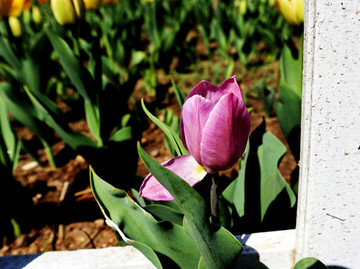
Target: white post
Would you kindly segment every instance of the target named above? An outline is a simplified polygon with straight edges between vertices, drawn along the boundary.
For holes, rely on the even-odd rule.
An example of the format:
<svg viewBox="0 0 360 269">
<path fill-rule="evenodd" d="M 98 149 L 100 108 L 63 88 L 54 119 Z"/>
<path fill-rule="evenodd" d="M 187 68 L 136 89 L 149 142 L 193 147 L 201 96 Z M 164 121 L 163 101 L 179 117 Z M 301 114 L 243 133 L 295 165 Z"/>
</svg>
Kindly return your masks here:
<svg viewBox="0 0 360 269">
<path fill-rule="evenodd" d="M 327 265 L 335 265 L 351 268 L 360 268 L 360 87 L 360 0 L 305 0 L 305 7 L 303 105 L 302 109 L 302 125 L 299 198 L 296 234 L 296 261 L 303 257 L 312 256 L 320 259 Z"/>
</svg>

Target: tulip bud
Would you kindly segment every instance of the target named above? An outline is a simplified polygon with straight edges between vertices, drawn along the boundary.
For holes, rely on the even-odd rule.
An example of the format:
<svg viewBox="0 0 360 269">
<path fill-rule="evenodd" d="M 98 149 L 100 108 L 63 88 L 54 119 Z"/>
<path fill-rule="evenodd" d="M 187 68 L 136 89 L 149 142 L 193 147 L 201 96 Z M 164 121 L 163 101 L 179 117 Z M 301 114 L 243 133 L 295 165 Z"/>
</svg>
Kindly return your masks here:
<svg viewBox="0 0 360 269">
<path fill-rule="evenodd" d="M 9 12 L 8 16 L 20 16 L 24 8 L 24 6 L 25 0 L 14 0 L 12 1 L 11 2 L 11 8 Z"/>
<path fill-rule="evenodd" d="M 25 7 L 24 5 L 24 9 L 22 13 L 23 21 L 26 25 L 30 24 L 31 22 L 31 13 L 29 9 L 25 8 Z"/>
<path fill-rule="evenodd" d="M 181 131 L 181 138 L 185 147 L 194 158 L 199 165 L 203 166 L 208 173 L 213 173 L 231 168 L 238 160 L 244 152 L 247 143 L 250 127 L 250 117 L 244 102 L 242 94 L 234 76 L 226 80 L 218 87 L 208 82 L 204 81 L 200 82 L 189 94 L 186 99 L 182 109 L 182 116 L 180 125 Z"/>
<path fill-rule="evenodd" d="M 35 23 L 38 24 L 42 22 L 42 15 L 39 8 L 37 6 L 33 6 L 32 11 L 32 18 Z"/>
<path fill-rule="evenodd" d="M 275 0 L 275 5 L 280 14 L 284 17 L 288 24 L 293 25 L 300 25 L 304 20 L 304 0 Z"/>
<path fill-rule="evenodd" d="M 107 5 L 114 4 L 118 2 L 118 0 L 102 0 L 101 3 L 103 5 Z"/>
<path fill-rule="evenodd" d="M 72 1 L 75 9 L 75 11 L 77 18 L 81 20 L 84 19 L 85 15 L 85 8 L 83 0 L 74 0 Z"/>
<path fill-rule="evenodd" d="M 25 0 L 24 3 L 23 9 L 26 10 L 30 10 L 31 6 L 31 0 Z"/>
<path fill-rule="evenodd" d="M 1 0 L 0 3 L 0 17 L 18 16 L 22 13 L 24 6 L 24 4 L 25 0 Z"/>
<path fill-rule="evenodd" d="M 241 15 L 245 15 L 247 10 L 247 7 L 246 0 L 237 0 L 234 2 L 234 6 L 238 9 L 238 11 Z"/>
<path fill-rule="evenodd" d="M 245 15 L 247 10 L 247 7 L 246 0 L 241 0 L 239 6 L 239 13 L 243 15 Z"/>
<path fill-rule="evenodd" d="M 207 173 L 213 173 L 230 168 L 235 164 L 244 152 L 248 139 L 250 127 L 250 117 L 244 102 L 242 94 L 236 80 L 235 76 L 224 81 L 219 87 L 205 81 L 200 82 L 189 94 L 186 99 L 182 109 L 182 116 L 180 124 L 181 133 L 181 137 L 184 147 L 189 151 L 189 155 L 183 155 L 172 158 L 162 163 L 162 165 L 179 176 L 191 186 L 193 186 L 199 182 L 205 177 Z M 151 173 L 145 179 L 140 188 L 139 196 L 158 201 L 170 201 L 174 199 L 167 189 L 162 186 Z"/>
<path fill-rule="evenodd" d="M 82 0 L 51 0 L 51 8 L 54 14 L 54 16 L 57 22 L 61 25 L 69 24 L 73 24 L 78 20 L 79 20 L 83 19 L 84 15 L 84 8 L 85 10 L 84 4 Z"/>
<path fill-rule="evenodd" d="M 93 10 L 98 9 L 98 8 L 100 4 L 100 0 L 84 0 L 84 2 L 86 10 Z"/>
<path fill-rule="evenodd" d="M 14 37 L 20 37 L 22 34 L 21 26 L 20 22 L 18 18 L 14 16 L 10 16 L 12 17 L 9 17 L 9 26 Z"/>
</svg>

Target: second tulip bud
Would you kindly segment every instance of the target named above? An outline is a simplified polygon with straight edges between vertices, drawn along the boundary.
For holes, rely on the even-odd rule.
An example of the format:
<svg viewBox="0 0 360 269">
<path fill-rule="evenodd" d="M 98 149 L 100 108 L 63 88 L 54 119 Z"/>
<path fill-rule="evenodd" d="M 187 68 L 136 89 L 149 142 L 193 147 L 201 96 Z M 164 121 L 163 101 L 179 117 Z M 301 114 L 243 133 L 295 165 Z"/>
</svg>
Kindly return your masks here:
<svg viewBox="0 0 360 269">
<path fill-rule="evenodd" d="M 84 18 L 85 12 L 85 8 L 83 0 L 51 0 L 51 8 L 53 12 L 55 18 L 57 22 L 61 25 L 69 24 L 73 24 L 77 22 L 78 20 L 82 20 Z"/>
</svg>

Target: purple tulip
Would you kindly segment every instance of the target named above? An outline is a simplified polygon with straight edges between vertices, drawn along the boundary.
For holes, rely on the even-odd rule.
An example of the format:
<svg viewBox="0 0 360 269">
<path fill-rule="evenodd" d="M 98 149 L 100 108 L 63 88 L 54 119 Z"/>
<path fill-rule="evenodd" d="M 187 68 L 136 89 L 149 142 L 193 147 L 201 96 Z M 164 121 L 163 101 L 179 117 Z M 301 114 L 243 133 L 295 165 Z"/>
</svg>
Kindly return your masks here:
<svg viewBox="0 0 360 269">
<path fill-rule="evenodd" d="M 199 182 L 205 177 L 206 173 L 213 173 L 230 168 L 235 164 L 244 152 L 248 139 L 250 127 L 250 117 L 246 108 L 243 97 L 235 76 L 224 81 L 219 87 L 218 87 L 204 80 L 194 87 L 187 97 L 182 109 L 182 117 L 180 125 L 182 142 L 190 154 L 176 157 L 161 164 L 182 178 L 192 186 Z M 160 200 L 164 201 L 173 200 L 171 195 L 150 173 L 145 179 L 140 189 L 140 196 L 153 200 Z"/>
</svg>

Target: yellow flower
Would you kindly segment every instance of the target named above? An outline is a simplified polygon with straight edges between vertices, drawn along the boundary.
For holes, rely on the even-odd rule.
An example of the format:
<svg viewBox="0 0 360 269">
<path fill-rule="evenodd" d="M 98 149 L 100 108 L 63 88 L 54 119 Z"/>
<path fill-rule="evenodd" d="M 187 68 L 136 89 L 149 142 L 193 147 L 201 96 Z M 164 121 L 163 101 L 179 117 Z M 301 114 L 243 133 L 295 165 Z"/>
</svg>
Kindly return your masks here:
<svg viewBox="0 0 360 269">
<path fill-rule="evenodd" d="M 237 0 L 234 2 L 234 6 L 238 9 L 238 11 L 241 15 L 245 15 L 247 10 L 247 7 L 246 0 Z"/>
<path fill-rule="evenodd" d="M 32 18 L 34 22 L 38 24 L 42 22 L 42 15 L 38 6 L 33 6 L 32 11 Z"/>
<path fill-rule="evenodd" d="M 12 3 L 11 8 L 9 14 L 9 16 L 19 16 L 22 12 L 24 8 L 24 4 L 25 0 L 13 0 Z"/>
<path fill-rule="evenodd" d="M 102 0 L 101 3 L 101 4 L 106 5 L 112 3 L 112 0 Z"/>
<path fill-rule="evenodd" d="M 101 3 L 101 4 L 106 5 L 114 4 L 118 2 L 118 0 L 102 0 Z"/>
<path fill-rule="evenodd" d="M 304 20 L 304 0 L 275 0 L 275 5 L 281 15 L 284 17 L 288 24 L 293 25 L 300 25 Z"/>
<path fill-rule="evenodd" d="M 0 17 L 19 16 L 22 12 L 24 8 L 24 4 L 25 0 L 0 0 Z"/>
<path fill-rule="evenodd" d="M 74 24 L 75 22 L 84 18 L 85 9 L 84 2 L 81 0 L 51 0 L 50 4 L 55 18 L 57 22 L 61 25 L 70 24 Z"/>
<path fill-rule="evenodd" d="M 84 0 L 84 2 L 86 10 L 94 10 L 98 8 L 100 4 L 100 0 Z"/>
<path fill-rule="evenodd" d="M 12 33 L 14 37 L 20 37 L 22 35 L 22 31 L 21 26 L 19 19 L 15 16 L 11 16 L 10 18 L 9 16 L 9 25 Z"/>
</svg>

